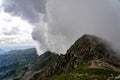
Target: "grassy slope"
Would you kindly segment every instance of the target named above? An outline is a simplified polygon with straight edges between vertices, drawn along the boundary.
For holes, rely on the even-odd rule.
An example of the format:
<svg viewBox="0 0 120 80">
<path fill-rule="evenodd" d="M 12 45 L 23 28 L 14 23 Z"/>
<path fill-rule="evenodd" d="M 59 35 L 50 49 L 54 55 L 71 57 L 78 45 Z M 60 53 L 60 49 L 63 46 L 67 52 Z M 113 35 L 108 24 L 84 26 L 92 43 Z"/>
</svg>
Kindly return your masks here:
<svg viewBox="0 0 120 80">
<path fill-rule="evenodd" d="M 19 65 L 14 68 L 15 72 L 15 73 L 12 74 L 4 79 L 5 80 L 13 80 L 14 78 L 18 78 L 23 74 L 25 70 L 25 66 L 28 65 L 28 62 L 23 62 L 25 63 L 19 63 Z"/>
<path fill-rule="evenodd" d="M 8 66 L 8 68 L 5 70 L 4 71 L 8 72 L 5 74 L 4 78 L 3 78 L 4 80 L 12 80 L 16 78 L 20 78 L 28 70 L 29 67 L 32 66 L 31 62 L 32 60 L 30 61 L 21 62 L 14 65 L 10 65 L 10 67 Z M 6 75 L 6 74 L 9 74 L 9 75 Z M 14 71 L 13 73 L 12 71 Z M 12 72 L 12 73 L 11 72 Z"/>
<path fill-rule="evenodd" d="M 1 74 L 3 75 L 0 75 L 0 80 L 2 79 L 3 80 L 13 80 L 14 78 L 18 78 L 22 76 L 30 66 L 32 66 L 31 62 L 38 57 L 36 53 L 36 52 L 35 48 L 30 48 L 32 49 L 20 50 L 16 51 L 18 50 L 14 51 L 16 52 L 12 51 L 8 54 L 6 55 L 0 56 L 4 58 L 0 60 L 2 61 L 5 60 L 6 60 L 6 65 L 8 66 L 4 66 L 0 68 L 0 72 L 5 72 Z M 2 56 L 6 56 L 4 57 Z M 12 63 L 9 63 L 10 62 Z"/>
<path fill-rule="evenodd" d="M 34 74 L 33 76 L 31 75 L 33 78 L 33 79 L 37 76 L 39 76 L 39 72 L 46 69 L 47 67 L 48 69 L 48 65 L 49 66 L 55 62 L 58 57 L 58 54 L 53 53 L 49 52 L 47 54 L 45 53 L 40 56 L 39 57 L 39 58 L 33 61 L 32 62 L 33 66 L 32 64 L 31 68 L 30 72 L 31 70 L 33 75 Z M 31 78 L 31 80 L 32 80 L 32 79 Z"/>
<path fill-rule="evenodd" d="M 69 73 L 58 75 L 48 78 L 44 79 L 47 80 L 96 80 L 94 79 L 99 80 L 107 80 L 109 77 L 109 80 L 114 80 L 114 78 L 118 76 L 119 74 L 120 76 L 120 72 L 117 72 L 109 70 L 94 68 L 89 68 L 87 67 L 91 64 L 90 63 L 91 62 L 86 63 L 80 66 L 74 70 Z"/>
<path fill-rule="evenodd" d="M 17 63 L 24 61 L 28 61 L 36 57 L 37 57 L 36 51 L 35 48 L 30 48 L 32 49 L 21 50 L 17 50 L 6 52 L 9 54 L 1 55 L 0 58 L 0 67 L 9 65 Z"/>
<path fill-rule="evenodd" d="M 50 52 L 52 54 L 46 54 L 48 55 L 44 54 L 43 53 L 40 57 L 39 55 L 39 58 L 33 61 L 32 69 L 33 73 L 35 71 L 39 71 L 45 68 L 50 65 L 57 59 L 58 55 Z"/>
</svg>

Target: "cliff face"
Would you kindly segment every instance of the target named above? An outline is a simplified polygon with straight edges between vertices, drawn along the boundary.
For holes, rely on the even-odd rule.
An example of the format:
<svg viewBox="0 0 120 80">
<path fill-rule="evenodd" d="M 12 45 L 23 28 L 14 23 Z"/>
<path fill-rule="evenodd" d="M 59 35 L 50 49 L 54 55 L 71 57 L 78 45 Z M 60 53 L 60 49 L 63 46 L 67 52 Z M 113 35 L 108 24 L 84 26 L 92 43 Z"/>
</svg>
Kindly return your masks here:
<svg viewBox="0 0 120 80">
<path fill-rule="evenodd" d="M 107 63 L 120 65 L 120 60 L 114 55 L 116 55 L 114 51 L 112 51 L 112 50 L 109 46 L 107 42 L 102 39 L 99 38 L 95 36 L 89 35 L 84 35 L 80 38 L 68 49 L 66 54 L 64 55 L 60 55 L 54 64 L 50 66 L 46 69 L 39 73 L 38 73 L 31 78 L 31 80 L 39 80 L 43 79 L 47 77 L 50 77 L 54 75 L 60 75 L 58 74 L 69 72 L 74 69 L 86 62 L 94 60 L 99 60 Z"/>
</svg>

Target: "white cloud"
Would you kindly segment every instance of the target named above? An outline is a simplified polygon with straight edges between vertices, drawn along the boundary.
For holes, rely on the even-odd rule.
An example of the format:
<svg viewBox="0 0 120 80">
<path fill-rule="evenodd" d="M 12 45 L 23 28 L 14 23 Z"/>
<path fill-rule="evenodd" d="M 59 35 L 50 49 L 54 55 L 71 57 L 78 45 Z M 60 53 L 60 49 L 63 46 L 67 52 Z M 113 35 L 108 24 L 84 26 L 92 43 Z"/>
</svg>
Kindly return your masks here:
<svg viewBox="0 0 120 80">
<path fill-rule="evenodd" d="M 29 45 L 33 45 L 34 42 L 33 41 L 31 35 L 33 26 L 31 25 L 26 21 L 22 19 L 20 18 L 22 17 L 16 17 L 4 12 L 4 10 L 3 12 L 1 8 L 0 13 L 0 46 L 20 46 L 24 45 L 22 46 Z"/>
<path fill-rule="evenodd" d="M 120 45 L 120 40 L 119 42 L 120 36 L 120 15 L 120 5 L 119 0 L 48 0 L 46 10 L 48 17 L 48 33 L 49 37 L 48 38 L 50 44 L 50 49 L 56 52 L 64 52 L 72 45 L 75 40 L 84 34 L 92 34 L 100 37 L 111 42 L 115 48 L 116 49 L 120 51 L 119 49 Z M 42 43 L 41 43 L 41 44 L 45 45 Z"/>
<path fill-rule="evenodd" d="M 14 19 L 15 21 L 16 22 L 12 21 L 11 25 L 12 26 L 16 27 L 15 24 L 18 26 L 17 24 L 19 24 L 19 19 L 21 20 L 21 18 L 26 20 L 30 23 L 34 25 L 35 27 L 32 34 L 33 38 L 34 39 L 39 42 L 39 45 L 40 51 L 44 51 L 49 50 L 62 53 L 66 53 L 65 52 L 71 45 L 74 41 L 82 35 L 87 33 L 88 34 L 93 34 L 101 37 L 107 39 L 105 40 L 110 40 L 112 44 L 116 45 L 117 49 L 118 48 L 120 47 L 120 43 L 119 41 L 120 37 L 119 33 L 120 35 L 119 29 L 120 31 L 120 7 L 119 0 L 48 0 L 47 5 L 46 6 L 46 2 L 47 0 L 3 0 L 4 2 L 4 6 L 3 4 L 4 10 L 4 11 L 12 15 L 12 18 L 16 18 L 14 16 L 18 16 L 17 19 Z M 19 34 L 26 38 L 26 36 L 29 32 L 28 28 L 20 25 L 22 27 L 19 27 L 20 31 L 17 32 L 20 32 L 16 34 L 17 36 L 13 35 L 15 36 L 14 42 L 19 42 L 18 40 L 18 39 L 21 41 L 20 42 L 24 42 L 23 39 L 20 39 Z M 42 14 L 44 14 L 48 16 L 46 17 L 44 18 L 47 19 L 45 23 L 41 19 L 43 18 L 39 15 Z M 7 35 L 11 30 L 12 32 L 12 28 L 8 27 L 8 30 Z M 10 21 L 11 22 L 8 18 L 3 21 L 9 22 Z M 20 18 L 18 19 L 18 17 L 22 17 Z M 23 22 L 20 23 L 23 24 Z M 13 42 L 11 41 L 10 41 L 11 43 Z"/>
<path fill-rule="evenodd" d="M 2 4 L 2 0 L 0 0 L 0 7 Z"/>
</svg>

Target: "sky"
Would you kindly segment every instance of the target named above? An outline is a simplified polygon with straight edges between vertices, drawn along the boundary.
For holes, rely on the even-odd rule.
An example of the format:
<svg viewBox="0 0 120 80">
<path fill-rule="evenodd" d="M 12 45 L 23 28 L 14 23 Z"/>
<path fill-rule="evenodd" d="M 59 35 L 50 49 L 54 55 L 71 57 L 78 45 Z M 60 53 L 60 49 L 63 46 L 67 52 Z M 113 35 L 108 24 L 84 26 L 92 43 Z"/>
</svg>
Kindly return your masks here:
<svg viewBox="0 0 120 80">
<path fill-rule="evenodd" d="M 22 19 L 22 18 L 17 16 L 11 15 L 3 10 L 2 4 L 2 0 L 0 0 L 0 47 L 3 48 L 7 47 L 8 49 L 8 47 L 21 46 L 30 46 L 34 45 L 34 44 L 33 40 L 31 36 L 32 30 L 32 25 L 30 25 L 27 21 Z"/>
<path fill-rule="evenodd" d="M 69 47 L 79 38 L 83 35 L 86 34 L 90 34 L 95 35 L 104 39 L 110 42 L 113 47 L 120 52 L 119 50 L 120 44 L 120 30 L 120 1 L 118 0 L 0 0 L 1 7 L 0 8 L 0 37 L 0 46 L 4 46 L 3 45 L 7 46 L 12 45 L 12 46 L 35 45 L 39 54 L 41 54 L 46 51 L 49 50 L 60 54 L 62 53 L 64 54 Z"/>
</svg>

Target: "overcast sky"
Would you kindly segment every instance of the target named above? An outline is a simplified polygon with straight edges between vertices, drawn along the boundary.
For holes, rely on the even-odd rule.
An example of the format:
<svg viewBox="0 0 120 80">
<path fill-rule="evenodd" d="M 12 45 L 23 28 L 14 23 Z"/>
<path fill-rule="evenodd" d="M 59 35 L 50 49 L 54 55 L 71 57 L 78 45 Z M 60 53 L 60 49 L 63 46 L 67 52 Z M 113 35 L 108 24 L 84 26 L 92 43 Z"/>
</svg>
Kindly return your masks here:
<svg viewBox="0 0 120 80">
<path fill-rule="evenodd" d="M 35 40 L 37 43 L 37 47 L 39 55 L 40 54 L 48 50 L 50 50 L 59 53 L 65 53 L 66 50 L 80 37 L 84 34 L 90 34 L 98 36 L 110 42 L 115 49 L 119 50 L 120 44 L 120 16 L 120 1 L 118 0 L 0 0 L 1 7 L 0 8 L 0 46 L 7 46 L 11 45 L 14 46 L 33 45 Z"/>
<path fill-rule="evenodd" d="M 0 0 L 0 42 L 0 46 L 5 46 L 3 47 L 7 46 L 5 47 L 12 46 L 29 46 L 34 45 L 34 43 L 31 36 L 33 26 L 29 24 L 26 20 L 20 19 L 22 18 L 17 16 L 11 15 L 3 10 L 3 7 L 1 5 L 3 5 L 2 2 L 2 0 Z"/>
</svg>

